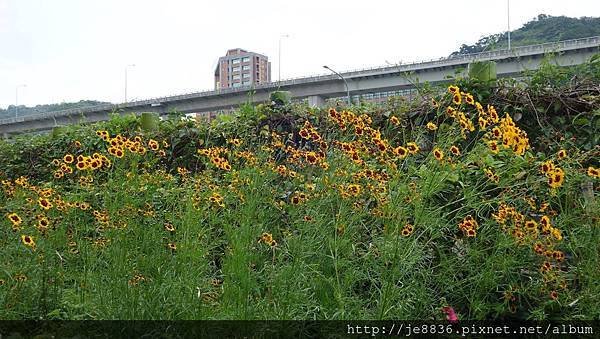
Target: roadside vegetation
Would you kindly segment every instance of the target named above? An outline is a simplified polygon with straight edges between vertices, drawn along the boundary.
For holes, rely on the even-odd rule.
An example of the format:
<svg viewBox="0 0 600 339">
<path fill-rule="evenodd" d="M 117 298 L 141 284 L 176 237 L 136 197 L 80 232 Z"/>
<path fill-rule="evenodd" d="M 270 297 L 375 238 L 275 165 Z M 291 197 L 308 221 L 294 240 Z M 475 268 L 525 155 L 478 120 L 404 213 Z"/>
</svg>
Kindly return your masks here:
<svg viewBox="0 0 600 339">
<path fill-rule="evenodd" d="M 143 128 L 138 116 L 116 116 L 106 123 L 70 127 L 54 135 L 23 137 L 0 143 L 0 319 L 447 319 L 443 310 L 452 307 L 459 319 L 598 319 L 600 315 L 599 259 L 600 115 L 600 57 L 584 65 L 565 70 L 548 63 L 525 80 L 484 83 L 461 78 L 441 87 L 422 86 L 418 101 L 395 97 L 384 105 L 360 104 L 348 108 L 340 104 L 318 110 L 300 104 L 243 106 L 235 113 L 208 123 L 176 119 L 161 121 L 156 128 Z"/>
</svg>

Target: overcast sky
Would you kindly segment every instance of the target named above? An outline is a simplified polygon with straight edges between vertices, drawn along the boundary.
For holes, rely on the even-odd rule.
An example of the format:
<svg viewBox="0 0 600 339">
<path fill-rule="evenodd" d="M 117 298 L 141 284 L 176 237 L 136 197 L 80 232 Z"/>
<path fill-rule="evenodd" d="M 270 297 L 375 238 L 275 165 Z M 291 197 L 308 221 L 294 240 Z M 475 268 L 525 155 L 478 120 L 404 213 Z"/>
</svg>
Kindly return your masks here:
<svg viewBox="0 0 600 339">
<path fill-rule="evenodd" d="M 403 62 L 439 58 L 448 55 L 464 43 L 471 44 L 483 36 L 504 31 L 507 27 L 507 0 L 399 1 L 307 0 L 299 1 L 252 1 L 114 0 L 81 1 L 77 0 L 0 0 L 0 108 L 15 104 L 17 85 L 26 84 L 18 89 L 19 104 L 29 105 L 78 101 L 84 99 L 120 102 L 124 100 L 125 65 L 136 64 L 128 69 L 128 99 L 133 100 L 212 89 L 217 60 L 229 49 L 238 47 L 267 55 L 272 63 L 272 81 L 278 77 L 278 48 L 280 35 L 289 34 L 282 40 L 281 77 L 286 78 L 326 73 L 322 66 L 327 65 L 339 71 Z M 600 16 L 600 0 L 554 0 L 514 1 L 510 1 L 510 25 L 514 30 L 541 13 L 558 16 Z"/>
</svg>

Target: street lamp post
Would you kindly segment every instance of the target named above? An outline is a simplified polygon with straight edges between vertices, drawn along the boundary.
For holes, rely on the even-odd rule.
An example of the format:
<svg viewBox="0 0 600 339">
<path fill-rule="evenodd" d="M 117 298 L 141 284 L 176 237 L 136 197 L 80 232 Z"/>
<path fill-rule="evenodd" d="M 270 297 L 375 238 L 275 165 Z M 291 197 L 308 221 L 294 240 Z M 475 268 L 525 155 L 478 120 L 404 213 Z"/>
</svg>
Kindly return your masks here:
<svg viewBox="0 0 600 339">
<path fill-rule="evenodd" d="M 128 68 L 131 67 L 135 67 L 135 64 L 130 64 L 125 67 L 125 80 L 124 97 L 125 99 L 124 101 L 126 104 L 127 100 L 127 82 Z"/>
<path fill-rule="evenodd" d="M 282 38 L 287 38 L 290 36 L 287 34 L 283 35 L 282 34 L 279 38 L 278 58 L 278 82 L 280 82 L 281 78 L 281 46 Z"/>
<path fill-rule="evenodd" d="M 347 96 L 347 102 L 350 107 L 351 103 L 351 99 L 348 84 L 346 80 L 343 76 L 326 65 L 324 65 L 323 68 L 327 69 L 335 74 L 343 80 L 346 88 Z"/>
<path fill-rule="evenodd" d="M 510 0 L 507 0 L 507 22 L 508 40 L 508 48 L 509 50 L 511 49 L 511 45 L 510 28 Z"/>
<path fill-rule="evenodd" d="M 15 94 L 15 118 L 19 117 L 18 116 L 18 89 L 21 87 L 27 87 L 27 85 L 26 84 L 22 84 L 17 86 L 16 85 Z"/>
</svg>

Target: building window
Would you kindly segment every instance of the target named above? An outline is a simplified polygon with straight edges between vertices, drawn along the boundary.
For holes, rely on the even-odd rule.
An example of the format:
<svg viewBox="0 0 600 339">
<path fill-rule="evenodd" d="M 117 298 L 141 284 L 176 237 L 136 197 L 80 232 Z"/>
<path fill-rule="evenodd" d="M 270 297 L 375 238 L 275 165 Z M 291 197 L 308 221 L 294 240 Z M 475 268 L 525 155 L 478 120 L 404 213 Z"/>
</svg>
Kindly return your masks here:
<svg viewBox="0 0 600 339">
<path fill-rule="evenodd" d="M 249 85 L 252 83 L 249 81 L 244 81 L 243 84 L 245 86 Z"/>
<path fill-rule="evenodd" d="M 240 87 L 241 85 L 241 83 L 237 82 L 235 83 L 234 84 L 233 82 L 232 87 L 236 88 L 234 87 Z"/>
<path fill-rule="evenodd" d="M 240 59 L 233 59 L 233 64 L 239 64 L 240 63 Z"/>
<path fill-rule="evenodd" d="M 243 78 L 249 78 L 250 76 L 250 74 L 248 73 L 243 73 Z"/>
<path fill-rule="evenodd" d="M 242 65 L 242 70 L 244 70 L 245 71 L 250 69 L 250 66 L 248 65 L 244 65 L 243 67 Z"/>
<path fill-rule="evenodd" d="M 240 71 L 240 67 L 233 67 L 232 70 L 232 72 L 239 72 Z"/>
<path fill-rule="evenodd" d="M 250 60 L 250 58 L 248 57 L 244 57 L 242 60 L 242 62 L 249 62 Z"/>
<path fill-rule="evenodd" d="M 239 80 L 240 79 L 240 75 L 238 74 L 239 75 L 234 75 L 233 78 L 233 80 Z"/>
</svg>

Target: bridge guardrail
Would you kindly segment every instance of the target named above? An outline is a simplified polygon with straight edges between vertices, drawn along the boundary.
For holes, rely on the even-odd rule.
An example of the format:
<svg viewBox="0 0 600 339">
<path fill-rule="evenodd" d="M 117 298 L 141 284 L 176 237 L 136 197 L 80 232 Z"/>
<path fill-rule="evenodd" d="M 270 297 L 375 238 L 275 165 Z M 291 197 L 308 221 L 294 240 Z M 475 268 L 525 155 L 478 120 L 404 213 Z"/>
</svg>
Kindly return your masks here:
<svg viewBox="0 0 600 339">
<path fill-rule="evenodd" d="M 510 50 L 497 50 L 456 56 L 409 63 L 405 64 L 380 66 L 345 71 L 340 73 L 350 78 L 369 71 L 389 72 L 404 72 L 431 67 L 448 66 L 480 60 L 498 59 L 502 57 L 525 56 L 542 52 L 546 53 L 557 50 L 567 50 L 579 48 L 584 46 L 593 47 L 600 47 L 600 36 L 540 44 L 516 47 Z M 152 98 L 124 103 L 114 104 L 106 104 L 80 108 L 49 112 L 12 118 L 0 119 L 0 125 L 16 123 L 32 120 L 37 120 L 49 118 L 83 114 L 96 111 L 110 111 L 121 108 L 149 105 L 156 103 L 167 103 L 197 98 L 205 96 L 243 92 L 253 89 L 275 88 L 326 80 L 336 80 L 337 76 L 330 74 L 319 74 L 310 76 L 291 78 L 264 84 L 217 90 L 207 90 L 176 95 Z"/>
</svg>

